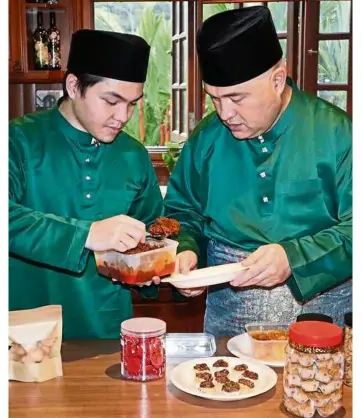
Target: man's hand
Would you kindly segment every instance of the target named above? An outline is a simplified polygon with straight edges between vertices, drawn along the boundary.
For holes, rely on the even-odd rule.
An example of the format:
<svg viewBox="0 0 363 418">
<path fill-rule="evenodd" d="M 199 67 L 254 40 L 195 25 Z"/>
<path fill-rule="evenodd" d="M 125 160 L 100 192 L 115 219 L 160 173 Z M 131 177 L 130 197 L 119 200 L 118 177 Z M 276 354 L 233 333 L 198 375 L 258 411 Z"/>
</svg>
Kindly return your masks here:
<svg viewBox="0 0 363 418">
<path fill-rule="evenodd" d="M 197 255 L 192 251 L 187 250 L 182 252 L 177 255 L 175 271 L 176 273 L 187 274 L 191 271 L 195 269 L 197 265 L 198 259 Z M 200 288 L 184 289 L 178 289 L 179 293 L 180 293 L 184 296 L 189 297 L 193 297 L 198 296 L 203 293 L 206 287 L 198 287 Z"/>
<path fill-rule="evenodd" d="M 92 223 L 86 242 L 85 247 L 86 248 L 93 251 L 102 251 L 113 250 L 121 252 L 124 252 L 137 246 L 139 242 L 145 242 L 146 229 L 145 224 L 137 220 L 125 215 L 119 215 L 99 221 L 97 221 Z"/>
<path fill-rule="evenodd" d="M 176 264 L 174 272 L 176 273 L 187 274 L 192 270 L 196 268 L 198 260 L 197 256 L 194 252 L 187 250 L 189 251 L 184 251 L 178 254 L 176 260 Z M 197 296 L 203 293 L 206 287 L 201 288 L 185 289 L 177 289 L 179 293 L 187 297 L 192 297 Z M 160 283 L 160 277 L 153 277 L 152 282 L 156 284 Z"/>
<path fill-rule="evenodd" d="M 291 271 L 286 253 L 283 247 L 278 244 L 269 244 L 259 248 L 243 261 L 241 264 L 249 269 L 237 274 L 235 278 L 229 283 L 233 286 L 239 287 L 256 286 L 269 288 L 282 283 L 286 281 L 291 274 Z"/>
</svg>

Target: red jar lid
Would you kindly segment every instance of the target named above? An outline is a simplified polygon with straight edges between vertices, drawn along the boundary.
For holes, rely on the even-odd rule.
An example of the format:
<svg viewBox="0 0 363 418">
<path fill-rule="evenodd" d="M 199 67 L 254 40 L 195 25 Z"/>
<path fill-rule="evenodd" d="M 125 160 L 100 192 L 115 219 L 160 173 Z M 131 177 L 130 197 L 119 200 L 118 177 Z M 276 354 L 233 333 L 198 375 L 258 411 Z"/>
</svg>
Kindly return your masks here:
<svg viewBox="0 0 363 418">
<path fill-rule="evenodd" d="M 301 322 L 297 322 L 290 325 L 289 332 L 289 337 L 292 342 L 306 346 L 313 347 L 319 347 L 323 348 L 328 347 L 333 347 L 341 345 L 343 341 L 343 330 L 338 326 L 334 324 L 318 321 L 305 321 Z"/>
</svg>

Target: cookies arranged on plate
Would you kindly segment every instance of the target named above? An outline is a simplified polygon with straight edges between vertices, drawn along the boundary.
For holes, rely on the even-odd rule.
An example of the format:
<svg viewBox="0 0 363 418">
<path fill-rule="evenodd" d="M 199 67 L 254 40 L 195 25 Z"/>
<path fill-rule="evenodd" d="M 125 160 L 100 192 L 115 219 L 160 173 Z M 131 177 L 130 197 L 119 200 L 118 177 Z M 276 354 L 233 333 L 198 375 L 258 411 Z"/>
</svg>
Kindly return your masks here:
<svg viewBox="0 0 363 418">
<path fill-rule="evenodd" d="M 224 393 L 228 394 L 232 393 L 236 393 L 247 390 L 252 390 L 255 386 L 255 381 L 259 378 L 257 373 L 249 369 L 249 367 L 245 364 L 241 364 L 234 366 L 230 366 L 225 360 L 221 359 L 214 362 L 213 366 L 209 366 L 205 363 L 196 364 L 193 368 L 195 373 L 195 378 L 196 384 L 199 390 L 205 393 Z"/>
</svg>

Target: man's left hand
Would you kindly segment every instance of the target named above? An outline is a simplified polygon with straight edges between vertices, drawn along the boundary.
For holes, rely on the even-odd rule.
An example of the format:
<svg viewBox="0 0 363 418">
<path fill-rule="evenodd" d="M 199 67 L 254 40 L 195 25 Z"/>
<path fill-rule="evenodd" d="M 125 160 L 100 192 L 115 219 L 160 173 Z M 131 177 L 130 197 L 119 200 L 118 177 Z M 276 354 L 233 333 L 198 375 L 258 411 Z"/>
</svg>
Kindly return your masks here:
<svg viewBox="0 0 363 418">
<path fill-rule="evenodd" d="M 278 244 L 269 244 L 259 248 L 243 261 L 242 265 L 249 268 L 248 269 L 237 274 L 235 278 L 229 283 L 233 286 L 238 287 L 256 286 L 263 287 L 273 287 L 286 281 L 291 276 L 291 271 L 286 253 L 283 247 Z"/>
</svg>

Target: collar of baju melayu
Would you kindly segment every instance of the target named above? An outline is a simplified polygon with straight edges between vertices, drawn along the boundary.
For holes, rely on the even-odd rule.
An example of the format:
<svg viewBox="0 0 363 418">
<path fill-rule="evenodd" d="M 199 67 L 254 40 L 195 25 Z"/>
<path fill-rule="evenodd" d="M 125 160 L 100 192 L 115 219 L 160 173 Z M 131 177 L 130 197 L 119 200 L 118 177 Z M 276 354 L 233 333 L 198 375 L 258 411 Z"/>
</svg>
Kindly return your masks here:
<svg viewBox="0 0 363 418">
<path fill-rule="evenodd" d="M 99 142 L 95 139 L 94 139 L 90 133 L 79 130 L 72 126 L 64 117 L 60 112 L 58 106 L 56 106 L 50 111 L 53 117 L 56 125 L 62 132 L 65 136 L 67 138 L 79 146 L 86 147 L 91 147 L 98 146 Z"/>
<path fill-rule="evenodd" d="M 296 85 L 290 77 L 287 77 L 287 83 L 292 89 L 292 93 L 290 101 L 287 107 L 280 117 L 276 124 L 268 131 L 264 133 L 258 137 L 250 139 L 261 140 L 261 136 L 265 141 L 267 141 L 271 143 L 275 142 L 284 134 L 288 131 L 290 127 L 298 122 L 299 114 L 297 111 L 300 93 L 300 91 Z"/>
</svg>

